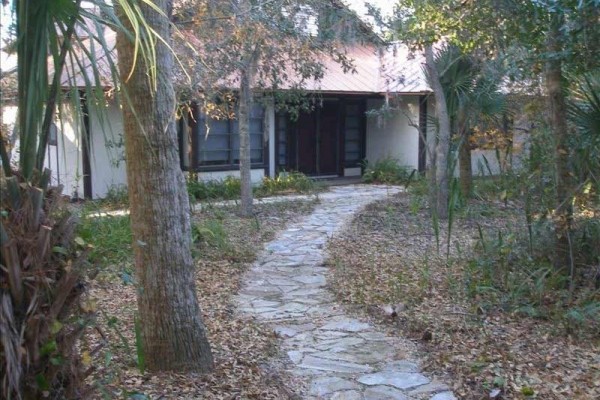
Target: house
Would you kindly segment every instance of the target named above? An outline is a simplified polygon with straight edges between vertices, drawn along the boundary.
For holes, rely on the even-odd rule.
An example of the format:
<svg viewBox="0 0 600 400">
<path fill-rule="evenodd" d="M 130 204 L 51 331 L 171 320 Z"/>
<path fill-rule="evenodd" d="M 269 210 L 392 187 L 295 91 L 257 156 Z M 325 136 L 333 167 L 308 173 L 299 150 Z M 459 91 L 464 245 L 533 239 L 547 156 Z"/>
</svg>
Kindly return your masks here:
<svg viewBox="0 0 600 400">
<path fill-rule="evenodd" d="M 308 84 L 305 89 L 313 97 L 313 111 L 299 113 L 296 118 L 276 110 L 274 104 L 263 98 L 252 110 L 250 129 L 251 139 L 252 181 L 258 183 L 266 176 L 273 176 L 282 171 L 299 171 L 314 177 L 337 177 L 360 176 L 364 159 L 373 162 L 385 158 L 393 158 L 409 168 L 423 171 L 426 165 L 425 144 L 429 89 L 423 76 L 420 59 L 412 56 L 406 48 L 400 45 L 384 47 L 379 40 L 366 40 L 348 45 L 348 57 L 354 61 L 354 73 L 345 73 L 341 65 L 330 59 L 324 59 L 325 73 L 322 79 Z M 78 106 L 84 112 L 81 120 L 74 118 L 68 106 L 61 109 L 56 124 L 58 134 L 50 142 L 46 164 L 52 170 L 55 181 L 65 186 L 65 193 L 76 197 L 99 198 L 106 196 L 111 189 L 126 184 L 121 114 L 116 100 L 109 99 L 104 106 L 89 103 L 83 96 Z M 239 140 L 236 117 L 229 119 L 206 118 L 197 103 L 191 103 L 188 111 L 177 121 L 182 170 L 197 173 L 198 179 L 224 179 L 227 175 L 239 176 Z M 105 62 L 105 55 L 97 54 L 96 66 L 103 72 L 95 85 L 110 90 L 109 69 Z M 80 87 L 89 85 L 80 74 L 71 74 L 67 71 L 62 81 Z M 105 31 L 106 43 L 114 42 L 114 32 Z"/>
<path fill-rule="evenodd" d="M 294 117 L 278 110 L 268 98 L 258 102 L 252 111 L 250 127 L 251 140 L 252 182 L 258 183 L 266 176 L 273 177 L 281 171 L 299 171 L 314 177 L 343 177 L 360 176 L 365 160 L 371 163 L 390 157 L 408 168 L 424 172 L 427 165 L 426 141 L 433 139 L 433 127 L 428 125 L 428 114 L 432 109 L 430 91 L 422 71 L 422 59 L 410 53 L 406 47 L 398 44 L 384 46 L 378 39 L 348 44 L 348 57 L 354 60 L 354 72 L 346 73 L 338 63 L 324 58 L 325 73 L 322 79 L 308 84 L 304 89 L 313 96 L 314 106 L 312 112 L 301 112 Z M 54 182 L 65 186 L 64 193 L 80 198 L 103 198 L 113 188 L 126 185 L 122 118 L 118 102 L 108 96 L 105 105 L 91 104 L 75 91 L 70 93 L 71 101 L 59 111 L 55 129 L 49 144 L 46 166 L 52 170 Z M 191 103 L 188 111 L 177 120 L 181 166 L 184 171 L 197 173 L 198 179 L 220 180 L 228 176 L 239 176 L 239 141 L 236 118 L 222 119 L 207 118 L 197 103 Z M 110 73 L 105 54 L 96 54 L 96 64 L 101 73 L 95 85 L 110 93 Z M 79 74 L 70 74 L 67 69 L 62 81 L 80 88 L 91 85 Z M 83 119 L 73 117 L 73 106 L 82 109 Z M 114 43 L 114 32 L 108 30 L 105 35 L 107 43 Z"/>
<path fill-rule="evenodd" d="M 314 177 L 337 177 L 360 176 L 362 163 L 366 160 L 371 163 L 384 158 L 392 158 L 411 169 L 424 170 L 426 165 L 425 143 L 422 138 L 427 136 L 428 88 L 421 74 L 419 60 L 409 58 L 406 48 L 399 51 L 383 50 L 371 45 L 360 45 L 351 49 L 350 54 L 355 63 L 356 73 L 346 75 L 336 63 L 329 64 L 324 77 L 315 87 L 308 89 L 317 97 L 313 112 L 302 112 L 295 118 L 275 110 L 274 104 L 257 103 L 251 113 L 250 133 L 251 139 L 252 182 L 259 183 L 265 175 L 273 177 L 281 171 L 299 171 Z M 96 112 L 87 112 L 80 124 L 69 118 L 69 112 L 63 112 L 62 124 L 57 124 L 60 134 L 47 160 L 48 167 L 54 171 L 57 181 L 65 185 L 65 192 L 81 197 L 102 198 L 113 186 L 126 185 L 121 116 L 117 103 L 111 100 L 101 116 Z M 228 176 L 239 176 L 239 139 L 236 119 L 208 119 L 201 112 L 198 104 L 192 103 L 189 114 L 185 114 L 177 122 L 182 170 L 197 173 L 199 179 L 221 180 Z M 89 106 L 83 101 L 81 110 L 89 111 Z"/>
<path fill-rule="evenodd" d="M 428 88 L 421 73 L 419 60 L 410 58 L 407 49 L 383 49 L 371 44 L 359 44 L 349 49 L 349 57 L 354 60 L 355 73 L 344 73 L 341 66 L 332 61 L 326 62 L 326 72 L 324 78 L 305 89 L 315 95 L 314 111 L 292 116 L 276 110 L 271 104 L 256 105 L 251 116 L 251 152 L 253 181 L 259 181 L 264 176 L 272 176 L 283 171 L 299 171 L 314 177 L 333 177 L 360 176 L 363 160 L 375 161 L 388 157 L 394 158 L 407 167 L 425 170 L 425 143 L 420 139 L 419 128 L 425 136 Z M 197 105 L 193 104 L 190 114 L 179 121 L 180 144 L 182 151 L 182 169 L 197 172 L 201 178 L 217 179 L 237 174 L 239 145 L 236 120 L 207 120 Z"/>
</svg>

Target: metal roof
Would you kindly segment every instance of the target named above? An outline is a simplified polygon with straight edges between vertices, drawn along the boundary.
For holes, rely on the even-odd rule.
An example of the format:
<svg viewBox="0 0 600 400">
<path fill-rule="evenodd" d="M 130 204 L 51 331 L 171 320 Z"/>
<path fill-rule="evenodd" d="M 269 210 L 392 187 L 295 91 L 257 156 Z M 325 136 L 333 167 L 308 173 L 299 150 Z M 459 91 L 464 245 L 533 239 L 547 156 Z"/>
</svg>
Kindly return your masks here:
<svg viewBox="0 0 600 400">
<path fill-rule="evenodd" d="M 405 45 L 396 44 L 386 47 L 364 44 L 355 44 L 347 49 L 347 56 L 353 60 L 354 70 L 345 72 L 340 64 L 329 57 L 323 59 L 326 71 L 322 79 L 317 82 L 312 82 L 305 86 L 307 90 L 326 92 L 366 94 L 404 93 L 422 93 L 431 92 L 424 75 L 422 67 L 423 57 L 412 54 Z"/>
<path fill-rule="evenodd" d="M 325 68 L 324 76 L 318 81 L 309 81 L 304 83 L 303 90 L 330 93 L 377 94 L 393 93 L 402 94 L 417 94 L 431 92 L 423 72 L 423 57 L 411 53 L 406 46 L 397 43 L 384 47 L 371 44 L 354 43 L 346 48 L 348 58 L 352 60 L 353 70 L 345 72 L 341 64 L 335 61 L 331 56 L 325 55 L 319 56 Z M 96 60 L 95 64 L 100 73 L 99 82 L 94 79 L 90 62 L 86 59 L 82 65 L 90 85 L 108 88 L 112 86 L 111 67 L 106 55 L 97 43 L 93 49 Z M 79 65 L 72 66 L 67 65 L 61 79 L 63 86 L 86 87 L 86 81 Z M 107 29 L 104 36 L 107 47 L 113 49 L 111 53 L 116 66 L 115 32 Z M 279 86 L 283 90 L 292 88 L 294 85 L 293 78 Z M 231 82 L 236 79 L 226 79 Z"/>
</svg>

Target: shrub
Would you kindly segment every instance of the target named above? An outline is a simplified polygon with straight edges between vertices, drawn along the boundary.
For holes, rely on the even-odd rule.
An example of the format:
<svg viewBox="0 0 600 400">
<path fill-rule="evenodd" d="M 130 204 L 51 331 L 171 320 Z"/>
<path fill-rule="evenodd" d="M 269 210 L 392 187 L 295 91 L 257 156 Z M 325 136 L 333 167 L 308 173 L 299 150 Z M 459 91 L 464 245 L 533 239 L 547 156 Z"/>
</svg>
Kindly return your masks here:
<svg viewBox="0 0 600 400">
<path fill-rule="evenodd" d="M 376 183 L 398 185 L 408 185 L 411 180 L 415 177 L 416 170 L 411 170 L 411 167 L 400 166 L 397 160 L 390 158 L 385 158 L 377 161 L 372 165 L 365 161 L 363 166 L 365 171 L 363 175 L 363 181 L 367 183 Z"/>
<path fill-rule="evenodd" d="M 294 192 L 292 193 L 308 193 L 313 191 L 316 189 L 314 180 L 299 172 L 295 172 L 283 172 L 279 174 L 274 178 L 267 177 L 263 178 L 261 185 L 255 189 L 255 194 L 258 196 L 269 196 L 277 194 Z"/>
<path fill-rule="evenodd" d="M 1 257 L 0 280 L 0 316 L 1 352 L 0 371 L 3 377 L 0 398 L 78 398 L 85 397 L 81 390 L 89 355 L 83 357 L 84 349 L 79 341 L 94 316 L 93 307 L 84 305 L 83 296 L 86 287 L 83 276 L 87 269 L 87 255 L 89 248 L 83 239 L 74 235 L 76 219 L 62 203 L 61 188 L 47 188 L 50 175 L 48 171 L 36 180 L 40 182 L 35 186 L 16 177 L 6 178 L 2 184 L 0 231 Z"/>
<path fill-rule="evenodd" d="M 596 335 L 600 334 L 600 291 L 597 287 L 599 276 L 589 276 L 600 273 L 599 269 L 588 263 L 598 263 L 600 259 L 600 247 L 583 249 L 575 249 L 573 262 L 578 266 L 574 271 L 558 270 L 553 266 L 547 249 L 552 247 L 553 233 L 551 221 L 537 221 L 529 232 L 521 232 L 516 229 L 508 233 L 499 232 L 492 237 L 487 237 L 481 229 L 475 256 L 469 261 L 465 273 L 465 286 L 467 294 L 476 300 L 483 309 L 496 308 L 537 318 L 552 319 L 562 324 L 569 334 L 577 327 L 580 331 L 590 332 Z M 600 231 L 597 221 L 581 221 L 574 231 L 574 241 L 589 246 L 597 245 L 600 240 Z"/>
<path fill-rule="evenodd" d="M 188 192 L 191 198 L 196 201 L 219 200 L 232 200 L 239 199 L 241 195 L 241 183 L 240 179 L 229 176 L 223 180 L 199 181 L 191 177 L 187 183 Z M 254 188 L 254 194 L 258 197 L 270 196 L 285 193 L 308 193 L 316 190 L 316 184 L 312 179 L 301 173 L 297 172 L 285 172 L 278 174 L 276 178 L 265 177 L 259 186 Z"/>
<path fill-rule="evenodd" d="M 230 200 L 239 198 L 241 194 L 241 183 L 239 179 L 234 177 L 229 176 L 222 180 L 214 180 L 206 181 L 198 180 L 192 176 L 187 182 L 187 186 L 188 192 L 191 198 L 196 201 L 217 200 Z"/>
<path fill-rule="evenodd" d="M 97 203 L 103 208 L 110 209 L 116 209 L 127 208 L 129 205 L 128 190 L 126 185 L 111 185 L 108 189 L 106 194 L 104 198 Z"/>
</svg>

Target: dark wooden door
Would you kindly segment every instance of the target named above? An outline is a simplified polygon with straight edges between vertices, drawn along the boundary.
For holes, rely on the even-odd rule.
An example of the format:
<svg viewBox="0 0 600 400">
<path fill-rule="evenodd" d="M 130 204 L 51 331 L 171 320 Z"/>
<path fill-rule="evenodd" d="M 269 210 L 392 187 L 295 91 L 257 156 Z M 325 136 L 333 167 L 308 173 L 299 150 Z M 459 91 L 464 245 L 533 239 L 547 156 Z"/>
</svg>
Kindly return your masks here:
<svg viewBox="0 0 600 400">
<path fill-rule="evenodd" d="M 339 102 L 335 101 L 325 101 L 318 114 L 320 118 L 318 124 L 319 126 L 317 139 L 318 143 L 317 172 L 320 175 L 332 175 L 338 173 L 338 147 L 339 107 Z"/>
<path fill-rule="evenodd" d="M 301 113 L 296 123 L 297 157 L 297 170 L 306 174 L 313 175 L 317 173 L 316 162 L 317 164 L 317 153 L 316 149 L 317 139 L 317 130 L 315 114 Z"/>
<path fill-rule="evenodd" d="M 333 175 L 339 173 L 338 169 L 339 163 L 338 155 L 339 141 L 339 102 L 335 101 L 324 101 L 323 106 L 310 113 L 301 113 L 295 124 L 295 141 L 297 144 L 297 163 L 295 168 L 304 173 L 310 175 Z"/>
</svg>

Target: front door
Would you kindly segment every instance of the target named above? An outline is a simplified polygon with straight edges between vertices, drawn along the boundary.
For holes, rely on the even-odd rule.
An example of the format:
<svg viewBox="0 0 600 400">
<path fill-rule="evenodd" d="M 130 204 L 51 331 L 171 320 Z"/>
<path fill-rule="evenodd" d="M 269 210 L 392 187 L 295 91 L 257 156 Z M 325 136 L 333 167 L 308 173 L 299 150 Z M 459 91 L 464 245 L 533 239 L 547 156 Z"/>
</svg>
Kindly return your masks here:
<svg viewBox="0 0 600 400">
<path fill-rule="evenodd" d="M 317 174 L 317 122 L 314 113 L 301 113 L 296 121 L 295 140 L 297 144 L 297 165 L 290 167 L 308 175 L 313 175 Z"/>
<path fill-rule="evenodd" d="M 295 123 L 295 140 L 297 144 L 297 166 L 288 166 L 309 175 L 338 175 L 339 157 L 338 153 L 339 133 L 339 102 L 335 101 L 323 100 L 323 107 L 317 108 L 313 113 L 301 113 L 298 119 Z"/>
</svg>

